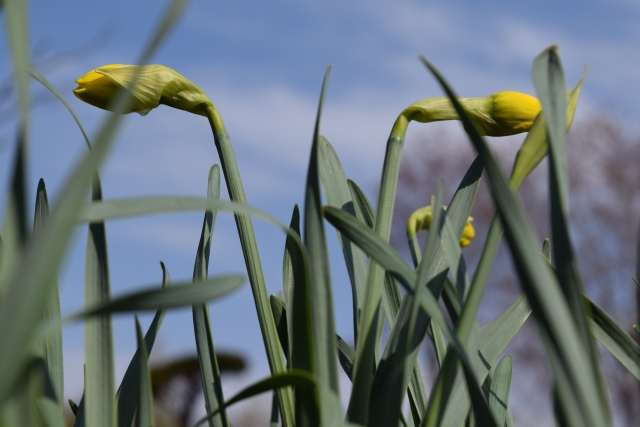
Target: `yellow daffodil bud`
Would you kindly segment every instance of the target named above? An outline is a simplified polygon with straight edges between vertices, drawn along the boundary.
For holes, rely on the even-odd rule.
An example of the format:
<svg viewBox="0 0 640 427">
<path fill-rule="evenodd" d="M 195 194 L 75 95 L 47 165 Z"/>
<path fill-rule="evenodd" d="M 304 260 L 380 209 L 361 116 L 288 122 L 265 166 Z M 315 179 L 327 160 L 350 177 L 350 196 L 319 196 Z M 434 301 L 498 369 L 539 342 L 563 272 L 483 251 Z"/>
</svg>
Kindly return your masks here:
<svg viewBox="0 0 640 427">
<path fill-rule="evenodd" d="M 150 65 L 140 66 L 132 65 L 112 64 L 95 69 L 76 80 L 78 87 L 72 92 L 81 100 L 102 109 L 109 110 L 119 90 L 123 89 L 131 92 L 133 99 L 131 106 L 125 113 L 136 112 L 143 115 L 162 104 L 178 109 L 205 116 L 207 107 L 212 104 L 204 92 L 183 76 L 174 70 L 162 65 Z"/>
<path fill-rule="evenodd" d="M 502 91 L 484 98 L 461 98 L 460 102 L 477 126 L 482 134 L 489 136 L 507 136 L 529 131 L 537 115 L 541 109 L 541 105 L 537 98 L 523 93 L 510 91 Z M 424 123 L 447 120 L 457 120 L 458 116 L 450 101 L 447 97 L 438 97 L 419 101 L 406 108 L 402 113 L 407 119 Z"/>
<path fill-rule="evenodd" d="M 416 234 L 419 230 L 429 230 L 433 217 L 433 211 L 431 206 L 426 206 L 415 211 L 409 218 L 407 222 L 407 234 L 411 236 Z M 473 218 L 469 216 L 460 240 L 460 246 L 464 248 L 470 245 L 471 241 L 475 236 L 475 230 L 472 224 Z M 448 207 L 442 206 L 444 210 Z"/>
</svg>

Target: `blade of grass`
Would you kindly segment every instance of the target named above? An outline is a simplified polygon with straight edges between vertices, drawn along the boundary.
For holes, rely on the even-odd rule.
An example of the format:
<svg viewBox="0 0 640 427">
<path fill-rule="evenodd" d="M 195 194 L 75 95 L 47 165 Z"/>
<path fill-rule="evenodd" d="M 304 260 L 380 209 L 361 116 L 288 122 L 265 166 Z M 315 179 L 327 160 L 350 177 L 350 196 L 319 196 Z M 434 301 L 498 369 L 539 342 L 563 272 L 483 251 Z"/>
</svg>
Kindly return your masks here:
<svg viewBox="0 0 640 427">
<path fill-rule="evenodd" d="M 136 427 L 152 427 L 154 424 L 153 399 L 151 388 L 151 382 L 148 364 L 149 352 L 148 354 L 145 341 L 143 338 L 142 331 L 137 316 L 135 316 L 136 333 L 138 348 L 138 352 L 140 356 L 138 359 L 139 364 L 138 369 L 139 376 L 138 381 L 139 386 L 138 403 L 136 413 Z"/>
<path fill-rule="evenodd" d="M 375 343 L 375 363 L 378 364 L 381 354 L 381 348 L 385 322 L 387 318 L 391 329 L 395 323 L 395 318 L 399 309 L 402 299 L 399 286 L 393 277 L 386 272 L 384 282 L 384 291 L 382 295 L 382 306 L 379 310 L 384 310 L 384 316 L 379 312 Z M 356 217 L 370 228 L 373 228 L 375 220 L 375 215 L 371 204 L 366 196 L 359 186 L 353 181 L 349 179 L 347 182 L 354 205 Z M 415 376 L 418 378 L 423 378 L 418 366 L 416 366 L 416 371 Z M 413 401 L 413 395 L 409 398 Z"/>
<path fill-rule="evenodd" d="M 320 135 L 318 141 L 318 164 L 320 177 L 328 204 L 344 210 L 355 216 L 355 208 L 350 189 L 339 158 L 333 147 L 325 137 Z M 356 246 L 346 239 L 336 230 L 343 253 L 352 288 L 353 320 L 354 336 L 357 340 L 358 324 L 362 306 L 367 265 L 363 252 Z"/>
<path fill-rule="evenodd" d="M 508 410 L 508 401 L 509 397 L 512 373 L 512 361 L 510 355 L 506 355 L 498 364 L 492 377 L 489 399 L 489 404 L 496 420 L 498 426 L 504 426 L 507 418 Z"/>
<path fill-rule="evenodd" d="M 551 251 L 550 240 L 547 238 L 544 239 L 542 250 L 542 254 L 545 260 L 550 264 L 551 264 Z"/>
<path fill-rule="evenodd" d="M 85 321 L 85 358 L 86 370 L 84 400 L 85 406 L 85 421 L 87 426 L 106 427 L 111 427 L 116 424 L 115 389 L 115 368 L 113 342 L 112 322 L 110 313 L 105 313 Z M 85 308 L 105 304 L 110 301 L 110 279 L 105 225 L 104 222 L 93 222 L 88 225 L 85 265 Z M 99 180 L 95 177 L 92 193 L 92 201 L 99 201 L 103 198 Z"/>
<path fill-rule="evenodd" d="M 289 366 L 290 360 L 289 356 L 290 354 L 288 336 L 287 311 L 285 304 L 278 296 L 272 295 L 270 297 L 271 310 L 278 332 L 279 339 Z"/>
<path fill-rule="evenodd" d="M 25 133 L 27 126 L 30 107 L 29 80 L 28 73 L 29 55 L 29 28 L 27 2 L 22 0 L 6 0 L 4 3 L 4 13 L 6 34 L 9 46 L 13 68 L 13 76 L 18 96 L 18 101 L 20 117 L 20 133 Z"/>
<path fill-rule="evenodd" d="M 133 421 L 138 402 L 138 396 L 140 392 L 138 382 L 139 374 L 138 370 L 140 365 L 139 359 L 142 354 L 137 350 L 130 362 L 117 392 L 117 405 L 118 427 L 130 427 Z M 167 309 L 158 309 L 144 337 L 144 342 L 149 354 L 152 350 L 158 333 Z M 162 289 L 170 285 L 170 275 L 163 262 L 160 262 L 163 273 Z"/>
<path fill-rule="evenodd" d="M 70 105 L 66 100 L 52 84 L 33 67 L 34 66 L 28 65 L 28 71 L 31 76 L 53 94 L 65 107 L 69 112 L 73 118 L 80 130 L 83 136 L 89 149 L 91 146 L 90 140 L 84 128 L 79 119 Z"/>
<path fill-rule="evenodd" d="M 62 349 L 62 330 L 61 327 L 52 330 L 42 341 L 41 354 L 47 365 L 47 372 L 51 379 L 55 393 L 59 411 L 62 417 L 62 404 L 64 396 L 63 354 Z M 49 215 L 49 207 L 46 189 L 44 181 L 40 179 L 37 187 L 33 231 L 34 236 L 37 236 L 48 219 Z M 42 315 L 42 320 L 43 324 L 60 324 L 60 303 L 57 280 L 54 275 L 54 283 L 50 285 L 49 294 L 46 299 Z"/>
<path fill-rule="evenodd" d="M 245 278 L 240 275 L 226 275 L 216 277 L 197 283 L 178 283 L 166 288 L 155 286 L 145 290 L 129 293 L 103 304 L 88 308 L 84 311 L 69 316 L 63 319 L 63 323 L 100 315 L 112 313 L 120 313 L 175 308 L 190 306 L 222 297 L 235 290 L 242 284 Z"/>
<path fill-rule="evenodd" d="M 207 304 L 196 304 L 192 308 L 194 331 L 206 408 L 207 412 L 211 412 L 217 409 L 224 400 L 221 383 L 219 368 L 217 362 L 211 328 L 208 308 Z M 208 273 L 208 268 L 212 235 L 216 217 L 218 211 L 207 210 L 204 215 L 201 234 L 197 250 L 193 274 L 193 284 L 206 280 Z M 207 198 L 211 200 L 218 200 L 220 192 L 220 173 L 218 165 L 213 165 L 209 170 Z M 219 414 L 209 420 L 210 427 L 227 427 L 229 424 L 226 411 L 222 410 Z"/>
<path fill-rule="evenodd" d="M 270 421 L 270 427 L 279 427 L 279 411 L 278 407 L 279 407 L 277 395 L 278 394 L 274 391 L 272 394 L 272 403 Z"/>
<path fill-rule="evenodd" d="M 341 365 L 345 373 L 350 380 L 352 379 L 353 367 L 354 362 L 355 358 L 355 352 L 340 336 L 336 334 L 337 339 L 338 357 Z"/>
<path fill-rule="evenodd" d="M 18 246 L 10 250 L 22 249 L 27 237 L 27 219 L 26 202 L 27 198 L 26 177 L 26 161 L 28 154 L 28 143 L 30 100 L 30 92 L 28 71 L 29 57 L 29 26 L 27 2 L 20 0 L 7 0 L 4 5 L 5 26 L 12 64 L 14 82 L 18 97 L 19 119 L 17 143 L 18 143 L 11 181 L 11 190 L 9 198 L 7 217 L 7 224 L 12 232 L 17 233 L 16 242 Z M 0 291 L 5 287 L 0 282 Z M 12 274 L 13 270 L 9 270 L 8 274 Z M 8 243 L 13 243 L 10 239 Z"/>
<path fill-rule="evenodd" d="M 304 255 L 303 248 L 294 244 L 294 237 L 298 237 L 300 226 L 299 222 L 300 218 L 297 204 L 293 210 L 290 227 L 285 246 L 285 264 L 288 253 L 289 259 L 291 288 L 289 292 L 290 298 L 289 304 L 291 308 L 290 323 L 290 349 L 291 353 L 290 366 L 295 369 L 311 373 L 316 373 L 316 366 L 312 325 L 311 296 L 309 274 Z M 318 390 L 314 387 L 295 387 L 295 420 L 296 426 L 303 427 L 319 425 L 320 412 Z"/>
<path fill-rule="evenodd" d="M 547 155 L 549 147 L 547 131 L 547 122 L 543 112 L 541 111 L 536 119 L 525 140 L 517 153 L 510 179 L 510 183 L 514 189 L 518 188 L 524 180 L 542 160 Z M 587 69 L 586 67 L 579 82 L 567 94 L 565 129 L 568 132 L 572 124 L 582 86 L 586 76 Z"/>
<path fill-rule="evenodd" d="M 298 248 L 302 250 L 303 245 L 299 238 L 299 234 L 292 231 L 275 217 L 261 210 L 235 202 L 216 200 L 198 197 L 143 197 L 108 200 L 84 205 L 76 218 L 77 222 L 91 222 L 155 214 L 196 210 L 213 210 L 231 212 L 238 214 L 251 215 L 264 220 L 277 226 L 291 237 Z"/>
<path fill-rule="evenodd" d="M 319 382 L 327 386 L 339 395 L 338 373 L 335 340 L 335 325 L 330 273 L 322 213 L 322 205 L 320 197 L 320 185 L 318 171 L 318 160 L 320 129 L 320 123 L 330 70 L 330 65 L 325 72 L 317 114 L 307 178 L 305 198 L 304 227 L 304 242 L 309 254 L 309 269 L 312 325 L 312 336 L 314 340 L 316 371 Z"/>
<path fill-rule="evenodd" d="M 600 404 L 608 420 L 611 418 L 597 350 L 593 339 L 590 334 L 587 316 L 582 296 L 583 288 L 574 257 L 569 233 L 568 218 L 568 200 L 569 182 L 566 152 L 565 130 L 566 104 L 564 73 L 558 51 L 557 46 L 552 46 L 535 58 L 533 66 L 533 79 L 547 122 L 550 162 L 549 175 L 551 214 L 552 243 L 554 247 L 556 274 L 585 348 L 589 357 L 598 387 L 596 391 L 600 394 Z"/>
<path fill-rule="evenodd" d="M 590 329 L 592 334 L 634 377 L 640 381 L 640 347 L 626 331 L 622 328 L 601 308 L 587 297 L 583 295 L 584 304 L 589 308 L 590 321 Z"/>
<path fill-rule="evenodd" d="M 292 327 L 294 279 L 292 262 L 291 261 L 291 251 L 296 250 L 289 246 L 295 243 L 287 238 L 283 259 L 283 294 L 286 307 L 287 322 L 287 343 L 293 343 Z M 300 217 L 298 205 L 295 204 L 289 228 L 291 232 L 299 236 L 300 232 Z M 287 367 L 290 368 L 292 359 L 292 346 L 288 344 L 288 352 L 286 356 L 288 363 Z M 283 342 L 281 337 L 280 341 Z"/>
</svg>

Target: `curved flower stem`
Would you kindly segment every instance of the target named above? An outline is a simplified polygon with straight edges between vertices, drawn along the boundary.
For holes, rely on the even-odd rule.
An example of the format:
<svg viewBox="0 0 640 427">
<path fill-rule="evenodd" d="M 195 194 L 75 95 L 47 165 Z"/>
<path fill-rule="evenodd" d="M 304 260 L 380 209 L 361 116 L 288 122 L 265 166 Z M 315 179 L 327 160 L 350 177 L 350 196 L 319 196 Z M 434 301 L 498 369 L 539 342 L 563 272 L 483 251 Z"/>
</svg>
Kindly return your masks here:
<svg viewBox="0 0 640 427">
<path fill-rule="evenodd" d="M 235 214 L 238 232 L 256 308 L 269 364 L 272 374 L 282 373 L 286 371 L 286 367 L 275 324 L 272 315 L 258 250 L 251 218 L 246 214 Z M 206 110 L 206 115 L 209 120 L 222 167 L 230 199 L 241 204 L 246 204 L 246 198 L 232 145 L 221 118 L 214 105 L 210 104 Z M 293 396 L 290 388 L 278 388 L 278 399 L 282 416 L 283 426 L 294 426 Z"/>
<path fill-rule="evenodd" d="M 366 425 L 369 411 L 369 394 L 373 379 L 375 346 L 376 329 L 381 301 L 385 271 L 379 264 L 370 261 L 368 270 L 367 281 L 359 332 L 356 346 L 357 350 L 353 376 L 353 388 L 347 415 L 347 419 L 351 422 Z M 409 120 L 406 116 L 400 115 L 395 123 L 388 140 L 376 210 L 374 230 L 379 236 L 388 241 L 391 229 L 391 222 L 399 173 L 400 159 Z"/>
</svg>

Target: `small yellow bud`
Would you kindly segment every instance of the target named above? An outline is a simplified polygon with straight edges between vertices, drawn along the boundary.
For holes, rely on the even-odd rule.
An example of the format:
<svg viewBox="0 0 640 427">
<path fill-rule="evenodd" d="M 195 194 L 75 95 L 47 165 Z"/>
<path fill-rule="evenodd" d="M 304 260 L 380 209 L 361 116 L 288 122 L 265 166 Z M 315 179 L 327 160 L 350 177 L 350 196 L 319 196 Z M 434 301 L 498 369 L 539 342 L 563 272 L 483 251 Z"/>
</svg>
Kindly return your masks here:
<svg viewBox="0 0 640 427">
<path fill-rule="evenodd" d="M 534 97 L 520 92 L 502 91 L 484 98 L 460 98 L 460 102 L 483 135 L 490 136 L 507 136 L 529 131 L 537 115 L 541 109 L 541 103 Z M 407 119 L 425 123 L 446 120 L 459 120 L 458 116 L 448 97 L 437 97 L 419 101 L 406 108 L 402 113 Z"/>
<path fill-rule="evenodd" d="M 433 217 L 433 211 L 431 206 L 426 206 L 415 211 L 409 218 L 406 226 L 408 235 L 415 235 L 417 231 L 424 230 L 429 230 Z M 464 248 L 470 245 L 471 241 L 475 236 L 475 230 L 472 224 L 473 218 L 470 216 L 467 221 L 460 240 L 460 246 Z M 448 207 L 442 206 L 444 210 Z"/>
<path fill-rule="evenodd" d="M 491 116 L 495 124 L 490 129 L 486 127 L 487 134 L 491 133 L 496 134 L 503 132 L 503 135 L 510 135 L 528 131 L 531 127 L 536 117 L 541 110 L 541 105 L 538 99 L 527 94 L 510 91 L 502 91 L 488 97 L 493 107 Z"/>
<path fill-rule="evenodd" d="M 131 106 L 125 113 L 137 112 L 143 116 L 161 104 L 193 113 L 205 116 L 207 106 L 212 104 L 204 92 L 183 76 L 174 70 L 162 65 L 150 65 L 140 66 L 132 65 L 112 64 L 95 69 L 76 80 L 78 87 L 72 92 L 81 100 L 102 109 L 109 110 L 119 90 L 123 89 L 131 92 L 133 99 Z"/>
</svg>

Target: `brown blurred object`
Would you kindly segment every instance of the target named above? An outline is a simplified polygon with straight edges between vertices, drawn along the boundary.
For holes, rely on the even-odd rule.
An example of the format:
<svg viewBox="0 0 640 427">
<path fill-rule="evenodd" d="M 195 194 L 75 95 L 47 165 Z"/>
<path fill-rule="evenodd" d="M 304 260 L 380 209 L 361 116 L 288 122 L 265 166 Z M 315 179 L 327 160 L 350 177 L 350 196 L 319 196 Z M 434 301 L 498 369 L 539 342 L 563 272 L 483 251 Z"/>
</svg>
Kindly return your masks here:
<svg viewBox="0 0 640 427">
<path fill-rule="evenodd" d="M 586 293 L 638 341 L 638 335 L 632 329 L 632 324 L 640 322 L 636 313 L 636 286 L 631 278 L 635 273 L 637 238 L 640 215 L 640 136 L 625 134 L 625 127 L 614 118 L 602 112 L 592 112 L 584 120 L 577 120 L 568 136 L 568 158 L 570 181 L 570 226 L 572 241 Z M 400 173 L 391 243 L 410 260 L 404 224 L 414 210 L 428 204 L 440 177 L 444 179 L 445 203 L 449 201 L 475 155 L 471 145 L 462 133 L 436 127 L 435 131 L 407 141 Z M 549 411 L 545 414 L 551 420 L 551 381 L 544 352 L 539 342 L 533 322 L 528 321 L 506 350 L 515 359 L 511 398 L 516 425 L 529 425 L 540 420 L 540 411 Z M 603 364 L 607 378 L 616 425 L 636 426 L 640 415 L 640 387 L 637 380 L 603 348 Z M 509 254 L 503 242 L 495 261 L 479 315 L 480 325 L 484 324 L 506 308 L 521 293 Z M 519 192 L 542 241 L 546 237 L 550 237 L 547 164 L 545 160 L 523 184 Z M 477 234 L 471 245 L 464 252 L 471 275 L 477 264 L 494 210 L 487 184 L 482 182 L 472 213 Z M 490 144 L 508 174 L 523 137 L 491 139 Z M 435 368 L 432 356 L 427 363 Z"/>
<path fill-rule="evenodd" d="M 151 378 L 157 427 L 188 427 L 197 401 L 196 397 L 202 392 L 202 386 L 198 356 L 194 355 L 185 357 L 158 365 L 151 368 Z M 216 356 L 221 374 L 242 372 L 246 366 L 245 360 L 239 355 L 228 353 L 218 353 Z"/>
</svg>

